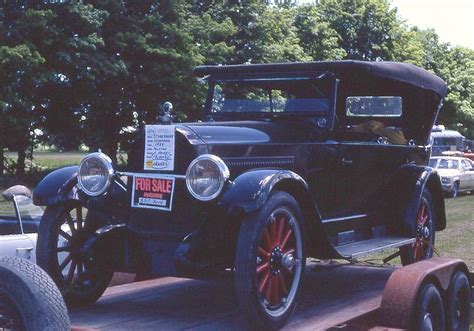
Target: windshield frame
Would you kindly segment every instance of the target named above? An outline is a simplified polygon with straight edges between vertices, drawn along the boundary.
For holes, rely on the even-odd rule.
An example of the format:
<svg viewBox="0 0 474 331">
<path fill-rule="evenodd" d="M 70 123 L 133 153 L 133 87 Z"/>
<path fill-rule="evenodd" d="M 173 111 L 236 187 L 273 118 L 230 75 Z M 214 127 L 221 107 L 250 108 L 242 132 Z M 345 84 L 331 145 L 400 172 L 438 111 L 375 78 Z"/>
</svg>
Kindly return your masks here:
<svg viewBox="0 0 474 331">
<path fill-rule="evenodd" d="M 222 75 L 209 76 L 204 79 L 208 82 L 208 91 L 206 100 L 204 116 L 206 120 L 223 119 L 235 119 L 248 118 L 252 119 L 259 118 L 289 117 L 297 116 L 306 117 L 325 116 L 332 125 L 335 110 L 338 84 L 339 80 L 335 78 L 333 73 L 327 72 L 314 72 L 312 73 L 304 72 L 277 73 L 265 73 Z M 281 112 L 212 112 L 214 94 L 216 83 L 223 81 L 235 82 L 244 81 L 253 81 L 278 80 L 285 80 L 283 79 L 299 81 L 304 80 L 319 80 L 326 79 L 330 80 L 331 88 L 331 92 L 328 98 L 329 103 L 327 111 Z"/>
</svg>

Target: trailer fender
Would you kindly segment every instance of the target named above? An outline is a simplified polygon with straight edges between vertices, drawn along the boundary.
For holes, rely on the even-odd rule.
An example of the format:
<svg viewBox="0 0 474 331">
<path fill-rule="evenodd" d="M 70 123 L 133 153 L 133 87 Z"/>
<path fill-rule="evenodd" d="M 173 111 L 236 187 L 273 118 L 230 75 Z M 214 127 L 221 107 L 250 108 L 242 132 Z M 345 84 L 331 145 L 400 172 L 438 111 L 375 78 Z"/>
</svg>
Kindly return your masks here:
<svg viewBox="0 0 474 331">
<path fill-rule="evenodd" d="M 392 273 L 386 285 L 384 290 L 380 308 L 380 316 L 383 316 L 383 326 L 388 327 L 406 329 L 410 329 L 414 316 L 416 301 L 419 290 L 424 284 L 429 283 L 435 285 L 442 297 L 448 289 L 452 275 L 456 271 L 460 271 L 465 273 L 469 278 L 469 272 L 467 266 L 461 259 L 435 258 L 421 261 L 398 269 Z"/>
</svg>

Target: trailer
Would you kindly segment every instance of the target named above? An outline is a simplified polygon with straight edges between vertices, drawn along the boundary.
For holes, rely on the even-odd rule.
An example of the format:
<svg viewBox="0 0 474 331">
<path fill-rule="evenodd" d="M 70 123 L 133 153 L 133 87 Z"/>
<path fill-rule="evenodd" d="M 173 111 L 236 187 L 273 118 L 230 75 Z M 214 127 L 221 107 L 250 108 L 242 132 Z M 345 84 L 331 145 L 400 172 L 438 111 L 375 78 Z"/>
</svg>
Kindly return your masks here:
<svg viewBox="0 0 474 331">
<path fill-rule="evenodd" d="M 471 316 L 471 276 L 465 264 L 457 259 L 435 258 L 400 268 L 344 263 L 325 262 L 309 263 L 305 275 L 301 303 L 283 330 L 468 330 Z M 234 292 L 232 277 L 217 281 L 183 279 L 164 277 L 107 288 L 102 298 L 95 304 L 85 308 L 70 310 L 70 317 L 73 330 L 113 329 L 196 330 L 245 330 L 249 328 L 240 317 Z"/>
</svg>

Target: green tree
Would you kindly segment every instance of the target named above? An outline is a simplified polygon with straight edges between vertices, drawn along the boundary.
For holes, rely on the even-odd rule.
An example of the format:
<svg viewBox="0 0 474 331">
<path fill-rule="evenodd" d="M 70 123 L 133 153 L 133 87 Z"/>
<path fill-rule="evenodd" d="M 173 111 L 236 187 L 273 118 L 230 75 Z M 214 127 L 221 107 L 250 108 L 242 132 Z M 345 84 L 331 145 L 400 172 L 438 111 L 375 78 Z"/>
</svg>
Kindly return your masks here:
<svg viewBox="0 0 474 331">
<path fill-rule="evenodd" d="M 390 8 L 390 3 L 386 0 L 320 0 L 317 5 L 320 11 L 323 21 L 328 22 L 331 28 L 337 32 L 339 38 L 338 43 L 341 48 L 345 50 L 347 59 L 368 60 L 390 60 L 392 56 L 391 52 L 394 47 L 394 32 L 398 30 L 400 22 L 397 18 L 397 10 Z"/>
<path fill-rule="evenodd" d="M 300 41 L 299 42 L 305 53 L 307 55 L 314 61 L 329 60 L 340 60 L 346 56 L 346 52 L 338 46 L 338 33 L 331 27 L 329 22 L 323 20 L 321 13 L 318 7 L 314 5 L 305 5 L 303 6 L 298 6 L 295 10 L 296 12 L 294 24 L 297 30 L 297 34 Z"/>
</svg>

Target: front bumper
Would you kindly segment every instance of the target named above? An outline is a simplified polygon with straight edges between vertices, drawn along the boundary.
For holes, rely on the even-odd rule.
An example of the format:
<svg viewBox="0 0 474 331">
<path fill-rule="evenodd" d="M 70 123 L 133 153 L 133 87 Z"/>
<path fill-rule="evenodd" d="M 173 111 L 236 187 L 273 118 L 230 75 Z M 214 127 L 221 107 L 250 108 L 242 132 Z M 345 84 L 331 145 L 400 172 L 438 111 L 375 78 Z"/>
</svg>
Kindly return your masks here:
<svg viewBox="0 0 474 331">
<path fill-rule="evenodd" d="M 449 192 L 447 193 L 451 192 L 453 185 L 452 183 L 448 184 L 442 184 L 442 190 L 445 192 Z"/>
</svg>

